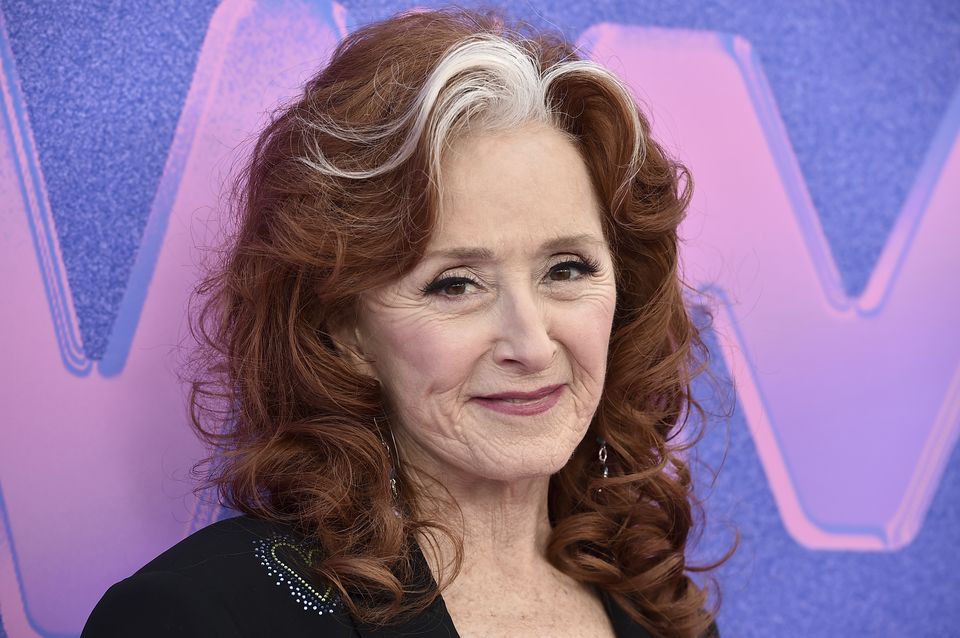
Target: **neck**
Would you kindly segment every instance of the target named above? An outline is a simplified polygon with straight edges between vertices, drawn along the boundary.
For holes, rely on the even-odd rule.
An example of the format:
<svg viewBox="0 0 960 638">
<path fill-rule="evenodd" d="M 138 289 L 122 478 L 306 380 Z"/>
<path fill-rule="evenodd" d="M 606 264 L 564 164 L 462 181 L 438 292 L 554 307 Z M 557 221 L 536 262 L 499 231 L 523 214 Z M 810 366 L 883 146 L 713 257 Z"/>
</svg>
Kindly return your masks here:
<svg viewBox="0 0 960 638">
<path fill-rule="evenodd" d="M 502 573 L 514 575 L 533 572 L 548 567 L 546 548 L 551 529 L 548 513 L 549 476 L 537 476 L 510 481 L 490 480 L 461 474 L 448 468 L 429 467 L 429 475 L 443 478 L 443 488 L 412 471 L 413 488 L 423 496 L 421 514 L 424 518 L 444 524 L 457 536 L 462 537 L 463 553 L 462 574 L 487 574 Z M 430 542 L 421 537 L 420 542 L 425 557 L 438 583 L 448 582 L 456 550 L 450 540 L 442 534 Z"/>
</svg>

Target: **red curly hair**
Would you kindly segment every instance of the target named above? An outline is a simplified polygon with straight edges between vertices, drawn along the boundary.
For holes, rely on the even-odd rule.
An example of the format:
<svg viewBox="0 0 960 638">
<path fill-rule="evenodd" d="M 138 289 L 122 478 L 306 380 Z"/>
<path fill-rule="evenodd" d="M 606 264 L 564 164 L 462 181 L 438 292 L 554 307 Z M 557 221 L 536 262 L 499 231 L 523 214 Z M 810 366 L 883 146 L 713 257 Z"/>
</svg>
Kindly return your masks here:
<svg viewBox="0 0 960 638">
<path fill-rule="evenodd" d="M 740 540 L 715 564 L 691 567 L 684 559 L 689 537 L 703 511 L 682 453 L 700 441 L 704 431 L 680 444 L 676 436 L 692 412 L 705 413 L 690 391 L 693 378 L 707 369 L 708 352 L 684 299 L 678 267 L 678 228 L 691 198 L 691 175 L 650 137 L 649 122 L 616 76 L 581 57 L 563 37 L 511 22 L 499 13 L 449 9 L 402 14 L 364 27 L 346 37 L 296 100 L 278 110 L 260 135 L 234 189 L 236 229 L 215 268 L 194 291 L 201 305 L 191 324 L 200 344 L 190 394 L 191 418 L 198 433 L 213 449 L 201 475 L 225 505 L 253 516 L 290 523 L 324 548 L 315 574 L 335 586 L 355 618 L 381 622 L 426 608 L 438 594 L 437 587 L 418 587 L 408 551 L 418 532 L 447 534 L 463 552 L 453 532 L 428 516 L 412 489 L 400 490 L 401 517 L 390 488 L 390 420 L 378 381 L 357 372 L 330 334 L 356 320 L 361 294 L 395 280 L 417 265 L 438 221 L 440 149 L 460 132 L 514 127 L 539 118 L 563 133 L 578 147 L 603 208 L 603 227 L 615 261 L 617 296 L 604 391 L 586 437 L 549 486 L 550 563 L 576 580 L 599 587 L 655 636 L 700 637 L 711 626 L 720 603 L 719 586 L 713 609 L 704 609 L 708 596 L 686 573 L 713 570 L 731 557 Z M 610 477 L 602 478 L 596 470 L 596 436 L 608 442 Z"/>
</svg>

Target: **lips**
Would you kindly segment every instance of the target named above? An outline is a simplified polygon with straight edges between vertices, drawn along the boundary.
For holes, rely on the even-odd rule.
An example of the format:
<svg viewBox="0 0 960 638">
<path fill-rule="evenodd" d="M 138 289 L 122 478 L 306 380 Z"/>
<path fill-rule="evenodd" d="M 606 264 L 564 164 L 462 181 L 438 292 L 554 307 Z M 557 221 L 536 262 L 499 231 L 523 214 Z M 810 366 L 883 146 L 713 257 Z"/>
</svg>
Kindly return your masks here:
<svg viewBox="0 0 960 638">
<path fill-rule="evenodd" d="M 556 385 L 546 386 L 531 392 L 508 392 L 486 395 L 477 398 L 503 400 L 509 402 L 517 402 L 535 400 L 543 397 L 553 392 L 563 384 L 554 384 Z"/>
<path fill-rule="evenodd" d="M 557 404 L 564 392 L 564 385 L 551 386 L 554 390 L 535 398 L 520 399 L 479 397 L 475 397 L 472 402 L 502 414 L 516 416 L 530 416 L 540 414 L 549 410 Z M 537 395 L 540 391 L 532 393 L 526 395 Z M 515 395 L 519 393 L 506 393 Z"/>
</svg>

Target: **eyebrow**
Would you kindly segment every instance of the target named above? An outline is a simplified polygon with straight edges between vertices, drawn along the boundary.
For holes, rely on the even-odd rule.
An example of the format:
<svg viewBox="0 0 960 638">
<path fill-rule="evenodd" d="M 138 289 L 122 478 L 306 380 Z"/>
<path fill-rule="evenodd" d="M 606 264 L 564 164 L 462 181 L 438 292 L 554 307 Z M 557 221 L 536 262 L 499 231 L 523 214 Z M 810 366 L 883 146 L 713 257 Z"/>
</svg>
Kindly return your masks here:
<svg viewBox="0 0 960 638">
<path fill-rule="evenodd" d="M 443 258 L 452 258 L 476 261 L 495 261 L 495 254 L 487 248 L 463 246 L 431 251 L 424 255 L 424 259 Z M 605 242 L 592 234 L 583 233 L 579 234 L 558 237 L 545 241 L 540 248 L 540 253 L 583 245 L 603 246 Z"/>
</svg>

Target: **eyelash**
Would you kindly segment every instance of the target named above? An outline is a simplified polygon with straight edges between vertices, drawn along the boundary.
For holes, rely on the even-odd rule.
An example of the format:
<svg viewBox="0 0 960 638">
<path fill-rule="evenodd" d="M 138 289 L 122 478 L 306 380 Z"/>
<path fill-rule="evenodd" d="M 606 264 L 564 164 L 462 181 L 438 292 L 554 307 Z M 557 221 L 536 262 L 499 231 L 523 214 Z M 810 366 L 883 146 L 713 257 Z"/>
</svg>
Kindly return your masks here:
<svg viewBox="0 0 960 638">
<path fill-rule="evenodd" d="M 438 278 L 420 289 L 420 291 L 423 295 L 434 295 L 441 296 L 451 299 L 464 296 L 464 294 L 448 296 L 438 294 L 443 290 L 451 285 L 464 284 L 478 285 L 474 280 L 468 277 L 457 276 Z M 560 262 L 551 267 L 551 273 L 555 269 L 562 266 L 569 268 L 572 266 L 578 268 L 584 277 L 590 276 L 596 274 L 600 269 L 600 265 L 598 261 L 592 258 L 578 256 L 579 259 Z"/>
</svg>

